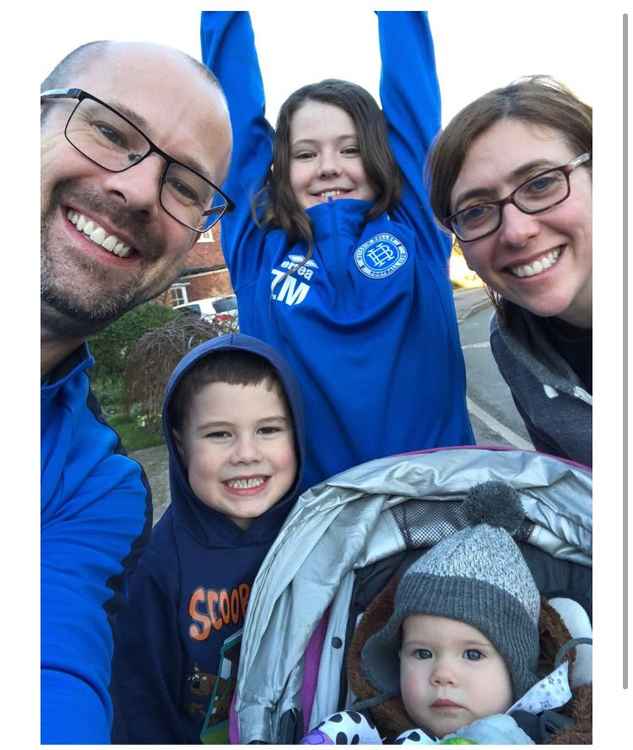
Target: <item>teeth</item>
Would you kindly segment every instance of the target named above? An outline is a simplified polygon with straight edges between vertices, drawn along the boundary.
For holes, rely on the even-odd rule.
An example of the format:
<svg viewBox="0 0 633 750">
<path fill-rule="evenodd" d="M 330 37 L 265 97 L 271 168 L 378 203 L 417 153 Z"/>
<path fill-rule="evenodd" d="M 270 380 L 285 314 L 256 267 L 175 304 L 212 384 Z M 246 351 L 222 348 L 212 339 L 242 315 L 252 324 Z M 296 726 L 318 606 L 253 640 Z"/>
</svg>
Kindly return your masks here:
<svg viewBox="0 0 633 750">
<path fill-rule="evenodd" d="M 326 199 L 330 197 L 337 197 L 341 195 L 343 191 L 339 190 L 331 190 L 329 191 L 324 191 L 321 193 L 321 197 L 326 198 Z"/>
<path fill-rule="evenodd" d="M 114 235 L 108 235 L 105 229 L 83 215 L 73 210 L 67 211 L 67 218 L 94 243 L 102 247 L 106 250 L 120 257 L 126 257 L 130 255 L 131 251 L 131 247 L 123 242 Z"/>
<path fill-rule="evenodd" d="M 513 267 L 509 269 L 512 274 L 520 278 L 533 276 L 543 272 L 553 266 L 557 261 L 562 250 L 558 248 L 530 264 Z"/>
<path fill-rule="evenodd" d="M 112 252 L 117 244 L 117 240 L 115 236 L 111 235 L 104 239 L 101 243 L 102 247 Z M 91 239 L 95 239 L 91 237 Z"/>
<path fill-rule="evenodd" d="M 104 229 L 98 226 L 90 235 L 90 239 L 97 244 L 102 245 L 107 236 L 107 235 Z"/>
<path fill-rule="evenodd" d="M 247 489 L 261 486 L 265 480 L 261 477 L 252 477 L 254 478 L 228 480 L 226 483 L 229 487 L 237 489 Z"/>
<path fill-rule="evenodd" d="M 121 241 L 119 241 L 112 252 L 120 257 L 128 257 L 131 252 L 131 248 L 127 245 Z"/>
</svg>

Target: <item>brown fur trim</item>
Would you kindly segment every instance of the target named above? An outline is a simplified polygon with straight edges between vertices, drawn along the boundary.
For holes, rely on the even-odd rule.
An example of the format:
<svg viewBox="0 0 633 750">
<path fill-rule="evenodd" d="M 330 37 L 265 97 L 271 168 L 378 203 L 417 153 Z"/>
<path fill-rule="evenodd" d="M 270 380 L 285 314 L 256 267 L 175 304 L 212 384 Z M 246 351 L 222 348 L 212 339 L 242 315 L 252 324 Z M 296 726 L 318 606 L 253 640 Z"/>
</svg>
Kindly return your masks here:
<svg viewBox="0 0 633 750">
<path fill-rule="evenodd" d="M 398 579 L 395 575 L 385 588 L 368 606 L 355 631 L 347 656 L 347 673 L 350 687 L 360 701 L 376 696 L 378 692 L 364 676 L 361 661 L 361 652 L 368 638 L 384 626 L 393 612 L 394 600 Z M 539 675 L 544 676 L 553 670 L 557 652 L 571 637 L 557 611 L 542 598 L 539 624 L 540 644 Z M 591 686 L 583 686 L 577 690 L 572 700 L 563 711 L 575 720 L 574 726 L 556 736 L 551 744 L 591 744 Z M 395 738 L 404 731 L 414 726 L 398 696 L 369 709 L 381 737 Z M 575 653 L 573 649 L 567 655 L 572 670 Z"/>
<path fill-rule="evenodd" d="M 571 635 L 557 611 L 549 604 L 545 598 L 541 596 L 541 609 L 539 619 L 540 649 L 538 672 L 539 676 L 544 676 L 555 669 L 555 658 L 560 648 L 571 639 Z M 575 650 L 571 650 L 566 657 L 572 666 L 575 659 Z"/>
<path fill-rule="evenodd" d="M 592 685 L 584 685 L 575 689 L 573 699 L 565 708 L 564 712 L 574 720 L 574 725 L 567 729 L 555 735 L 552 739 L 549 744 L 561 745 L 574 744 L 592 744 Z"/>
<path fill-rule="evenodd" d="M 360 701 L 377 695 L 377 691 L 368 681 L 363 674 L 361 660 L 361 651 L 369 637 L 385 625 L 393 611 L 395 591 L 397 587 L 398 579 L 395 575 L 384 589 L 371 603 L 367 608 L 356 629 L 347 655 L 347 669 L 349 685 Z M 406 729 L 414 727 L 406 712 L 399 696 L 369 709 L 381 737 L 395 738 Z"/>
</svg>

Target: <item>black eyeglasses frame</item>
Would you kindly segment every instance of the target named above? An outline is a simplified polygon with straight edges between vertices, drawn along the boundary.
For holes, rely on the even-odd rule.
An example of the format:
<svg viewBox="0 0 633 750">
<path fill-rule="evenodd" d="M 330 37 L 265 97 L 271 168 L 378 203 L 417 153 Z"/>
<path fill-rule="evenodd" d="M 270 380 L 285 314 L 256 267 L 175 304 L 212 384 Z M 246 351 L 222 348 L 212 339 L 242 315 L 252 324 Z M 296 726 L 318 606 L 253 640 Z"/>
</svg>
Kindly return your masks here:
<svg viewBox="0 0 633 750">
<path fill-rule="evenodd" d="M 210 180 L 196 170 L 174 158 L 160 148 L 133 122 L 127 117 L 108 104 L 92 94 L 80 88 L 67 88 L 63 89 L 51 89 L 40 93 L 40 102 L 62 99 L 76 99 L 77 103 L 69 115 L 64 130 L 64 135 L 66 139 L 74 149 L 88 160 L 107 171 L 114 173 L 121 173 L 139 164 L 149 156 L 154 153 L 158 154 L 166 163 L 161 178 L 159 195 L 161 206 L 169 216 L 182 225 L 200 234 L 210 230 L 225 214 L 235 210 L 235 204 L 229 196 Z M 87 155 L 72 142 L 67 133 L 68 126 L 73 115 L 82 101 L 87 99 L 92 100 L 109 110 L 126 122 L 146 140 L 149 146 L 148 152 L 138 160 L 121 169 L 113 169 L 104 166 Z M 172 163 L 188 170 L 207 183 L 226 200 L 226 207 L 222 214 L 206 229 L 192 227 L 173 215 L 164 205 L 162 201 L 162 190 L 167 172 Z"/>
<path fill-rule="evenodd" d="M 474 206 L 470 206 L 460 210 L 446 217 L 441 223 L 449 230 L 454 233 L 461 242 L 474 242 L 489 236 L 499 229 L 503 221 L 503 209 L 506 204 L 511 203 L 524 214 L 531 215 L 542 213 L 567 200 L 571 192 L 570 175 L 576 168 L 590 161 L 592 157 L 591 152 L 585 152 L 564 165 L 551 168 L 531 176 L 519 185 L 503 199 L 483 201 L 475 205 L 495 205 L 499 207 L 498 215 L 499 219 L 498 224 L 491 230 L 477 237 L 469 239 L 462 238 L 456 230 L 453 224 L 455 218 L 465 211 L 471 210 Z M 567 182 L 567 191 L 564 197 L 549 205 L 532 211 L 524 209 L 515 202 L 515 194 L 527 184 L 536 179 L 555 171 L 563 172 Z"/>
</svg>

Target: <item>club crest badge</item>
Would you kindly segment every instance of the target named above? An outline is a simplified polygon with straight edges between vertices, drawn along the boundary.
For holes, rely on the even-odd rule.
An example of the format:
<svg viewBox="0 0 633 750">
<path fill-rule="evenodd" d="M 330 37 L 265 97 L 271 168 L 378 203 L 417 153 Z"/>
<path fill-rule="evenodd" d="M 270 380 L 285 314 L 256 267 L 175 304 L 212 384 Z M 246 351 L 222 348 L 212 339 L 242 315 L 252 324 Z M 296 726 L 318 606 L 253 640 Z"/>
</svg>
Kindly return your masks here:
<svg viewBox="0 0 633 750">
<path fill-rule="evenodd" d="M 380 279 L 390 276 L 405 264 L 408 258 L 408 253 L 404 245 L 396 237 L 389 233 L 379 233 L 357 248 L 354 254 L 355 262 L 359 270 L 369 278 Z"/>
</svg>

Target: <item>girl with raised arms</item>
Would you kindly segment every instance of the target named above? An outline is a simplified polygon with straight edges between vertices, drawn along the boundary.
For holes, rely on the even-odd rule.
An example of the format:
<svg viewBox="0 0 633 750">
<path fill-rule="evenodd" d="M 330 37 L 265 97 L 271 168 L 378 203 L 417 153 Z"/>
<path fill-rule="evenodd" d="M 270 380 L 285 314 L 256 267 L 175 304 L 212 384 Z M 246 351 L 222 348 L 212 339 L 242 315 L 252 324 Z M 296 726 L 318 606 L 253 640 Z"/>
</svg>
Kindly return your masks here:
<svg viewBox="0 0 633 750">
<path fill-rule="evenodd" d="M 431 33 L 426 12 L 381 12 L 377 14 L 382 66 L 380 94 L 382 111 L 368 92 L 353 83 L 333 79 L 305 86 L 289 96 L 280 111 L 276 131 L 265 120 L 263 87 L 249 14 L 242 12 L 203 12 L 201 34 L 203 62 L 217 75 L 227 95 L 234 135 L 233 158 L 225 189 L 236 201 L 236 209 L 222 219 L 222 245 L 238 300 L 240 330 L 269 342 L 288 358 L 303 388 L 309 433 L 304 488 L 364 461 L 405 451 L 474 443 L 465 402 L 465 373 L 448 270 L 450 242 L 434 222 L 422 176 L 428 149 L 440 126 L 440 98 Z"/>
</svg>

